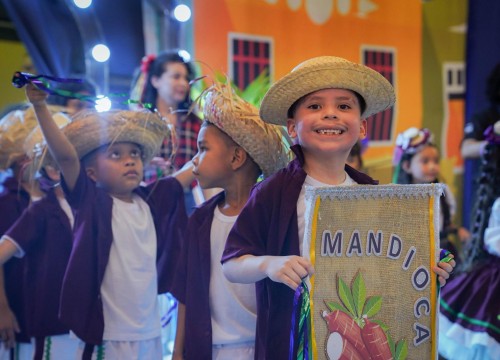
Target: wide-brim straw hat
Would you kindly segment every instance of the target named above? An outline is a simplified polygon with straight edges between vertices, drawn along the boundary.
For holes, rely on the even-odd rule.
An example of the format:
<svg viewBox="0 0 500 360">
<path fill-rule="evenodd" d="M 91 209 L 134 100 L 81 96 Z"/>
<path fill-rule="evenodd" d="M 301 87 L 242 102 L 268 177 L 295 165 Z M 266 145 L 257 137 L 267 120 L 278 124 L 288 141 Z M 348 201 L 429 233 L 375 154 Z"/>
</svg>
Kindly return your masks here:
<svg viewBox="0 0 500 360">
<path fill-rule="evenodd" d="M 229 85 L 225 84 L 216 83 L 204 92 L 204 101 L 203 108 L 204 120 L 208 121 L 216 126 L 225 133 L 236 143 L 244 149 L 260 168 L 265 178 L 268 177 L 280 169 L 286 166 L 289 160 L 288 153 L 280 129 L 276 126 L 266 124 L 259 116 L 258 109 L 235 94 L 233 90 Z"/>
<path fill-rule="evenodd" d="M 394 87 L 380 73 L 363 65 L 352 62 L 342 58 L 331 56 L 322 56 L 307 60 L 297 66 L 289 73 L 272 85 L 262 100 L 260 115 L 263 120 L 269 123 L 280 125 L 286 125 L 289 108 L 299 99 L 306 95 L 319 90 L 334 88 L 352 90 L 362 96 L 366 104 L 366 108 L 360 117 L 365 118 L 391 107 L 395 101 Z"/>
<path fill-rule="evenodd" d="M 31 159 L 36 160 L 40 160 L 45 166 L 45 160 L 49 161 L 49 157 L 44 156 L 47 150 L 45 140 L 43 134 L 39 125 L 38 125 L 29 133 L 24 142 L 23 147 L 26 155 Z M 67 115 L 61 112 L 57 112 L 52 115 L 55 122 L 59 128 L 63 128 L 71 122 L 71 118 Z"/>
<path fill-rule="evenodd" d="M 15 162 L 24 158 L 26 156 L 23 147 L 24 142 L 29 133 L 38 125 L 34 111 L 32 107 L 29 107 L 25 109 L 14 110 L 5 115 L 0 121 L 0 170 L 5 170 L 11 167 Z"/>
<path fill-rule="evenodd" d="M 120 142 L 129 142 L 134 143 L 140 146 L 142 150 L 142 158 L 145 163 L 149 162 L 159 151 L 163 140 L 168 134 L 168 127 L 166 121 L 162 119 L 159 115 L 148 110 L 135 111 L 127 110 L 111 110 L 106 112 L 86 111 L 82 111 L 75 114 L 71 123 L 64 127 L 63 131 L 75 148 L 80 159 L 84 157 L 100 147 Z"/>
</svg>

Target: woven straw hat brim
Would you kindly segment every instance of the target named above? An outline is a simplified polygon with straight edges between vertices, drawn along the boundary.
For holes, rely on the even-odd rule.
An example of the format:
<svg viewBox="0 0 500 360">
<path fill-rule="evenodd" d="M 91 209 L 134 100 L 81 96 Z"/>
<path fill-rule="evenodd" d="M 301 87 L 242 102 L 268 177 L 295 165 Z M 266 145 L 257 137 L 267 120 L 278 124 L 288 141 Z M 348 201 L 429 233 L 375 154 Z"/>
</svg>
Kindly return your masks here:
<svg viewBox="0 0 500 360">
<path fill-rule="evenodd" d="M 286 166 L 289 160 L 279 129 L 275 126 L 267 124 L 260 119 L 257 108 L 240 98 L 228 87 L 221 84 L 213 86 L 207 90 L 204 98 L 205 102 L 203 107 L 204 119 L 218 127 L 222 131 L 228 135 L 232 140 L 244 149 L 260 168 L 265 178 L 268 177 L 280 169 Z"/>
<path fill-rule="evenodd" d="M 272 85 L 262 100 L 260 115 L 263 120 L 272 124 L 285 125 L 288 118 L 288 110 L 295 102 L 302 97 L 318 90 L 334 88 L 351 90 L 360 94 L 366 102 L 366 108 L 361 117 L 365 118 L 391 107 L 395 101 L 394 87 L 378 72 L 363 65 L 354 63 L 345 59 L 331 56 L 324 56 L 308 60 L 300 64 L 288 74 Z"/>
<path fill-rule="evenodd" d="M 24 110 L 15 110 L 10 112 L 0 120 L 0 169 L 4 170 L 9 168 L 12 164 L 21 159 L 25 156 L 23 145 L 26 138 L 29 134 L 38 124 L 32 107 L 29 107 Z"/>
<path fill-rule="evenodd" d="M 122 110 L 113 110 L 106 112 L 85 111 L 77 113 L 72 122 L 63 129 L 63 131 L 75 148 L 80 159 L 81 159 L 93 151 L 103 146 L 119 142 L 130 142 L 139 145 L 142 149 L 143 154 L 142 158 L 145 163 L 149 162 L 159 151 L 163 140 L 168 134 L 168 124 L 157 115 L 147 110 L 140 111 Z"/>
<path fill-rule="evenodd" d="M 23 148 L 26 154 L 30 158 L 34 158 L 41 155 L 41 151 L 46 145 L 40 126 L 36 126 L 28 135 L 24 141 Z M 53 115 L 54 122 L 58 125 L 59 128 L 63 128 L 71 122 L 71 120 L 69 116 L 63 113 L 58 112 Z"/>
</svg>

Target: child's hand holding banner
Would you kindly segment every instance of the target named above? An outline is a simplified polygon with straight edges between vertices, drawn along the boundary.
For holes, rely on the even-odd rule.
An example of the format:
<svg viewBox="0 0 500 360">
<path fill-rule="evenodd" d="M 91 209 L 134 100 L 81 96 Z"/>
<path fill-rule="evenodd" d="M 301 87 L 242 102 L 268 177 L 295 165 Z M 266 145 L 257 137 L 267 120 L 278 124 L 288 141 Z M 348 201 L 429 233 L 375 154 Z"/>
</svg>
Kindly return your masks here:
<svg viewBox="0 0 500 360">
<path fill-rule="evenodd" d="M 303 255 L 309 256 L 316 272 L 310 279 L 310 313 L 309 340 L 305 340 L 304 354 L 316 359 L 437 359 L 437 335 L 436 322 L 438 285 L 432 267 L 439 261 L 439 197 L 444 190 L 441 184 L 424 185 L 399 185 L 310 188 L 306 189 L 306 225 L 303 248 Z M 299 349 L 304 341 L 299 338 Z M 297 309 L 298 318 L 301 309 Z"/>
</svg>

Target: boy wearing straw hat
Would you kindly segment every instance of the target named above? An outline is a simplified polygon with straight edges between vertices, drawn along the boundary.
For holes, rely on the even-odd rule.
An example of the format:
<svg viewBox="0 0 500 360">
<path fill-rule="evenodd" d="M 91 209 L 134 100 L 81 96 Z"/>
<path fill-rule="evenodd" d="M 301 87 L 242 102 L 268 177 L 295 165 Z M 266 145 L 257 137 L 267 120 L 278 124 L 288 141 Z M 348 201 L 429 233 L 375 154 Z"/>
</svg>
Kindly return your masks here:
<svg viewBox="0 0 500 360">
<path fill-rule="evenodd" d="M 324 56 L 305 61 L 273 85 L 263 99 L 260 114 L 265 122 L 286 126 L 290 135 L 297 143 L 292 149 L 297 157 L 287 167 L 256 187 L 228 237 L 222 260 L 224 273 L 230 281 L 246 283 L 256 282 L 258 316 L 257 317 L 256 359 L 284 359 L 296 354 L 296 346 L 289 349 L 294 291 L 305 277 L 314 272 L 310 262 L 302 257 L 301 242 L 304 232 L 305 186 L 345 186 L 353 184 L 378 184 L 374 180 L 345 164 L 351 149 L 358 140 L 366 136 L 366 118 L 393 105 L 395 98 L 393 87 L 382 75 L 367 67 L 338 57 Z M 445 263 L 434 268 L 442 285 L 453 267 Z"/>
<path fill-rule="evenodd" d="M 46 94 L 30 83 L 26 88 L 27 96 L 33 106 L 50 152 L 63 174 L 62 185 L 68 200 L 75 213 L 74 242 L 63 285 L 60 308 L 60 318 L 86 345 L 81 344 L 82 359 L 90 359 L 94 351 L 113 359 L 162 358 L 157 293 L 169 292 L 187 218 L 183 200 L 182 184 L 173 177 L 165 178 L 146 188 L 139 186 L 142 179 L 143 163 L 149 161 L 159 148 L 168 127 L 159 117 L 149 111 L 139 112 L 132 111 L 80 112 L 74 117 L 72 122 L 61 131 L 54 122 L 45 105 Z"/>
<path fill-rule="evenodd" d="M 33 199 L 39 198 L 41 194 L 36 182 L 31 181 L 27 169 L 29 165 L 29 160 L 26 156 L 23 145 L 26 138 L 37 124 L 33 107 L 22 110 L 13 110 L 0 119 L 0 171 L 7 175 L 0 186 L 2 190 L 0 194 L 0 236 L 4 234 L 15 222 Z M 26 327 L 24 305 L 24 288 L 20 283 L 20 275 L 24 270 L 25 259 L 12 259 L 0 268 L 0 342 L 0 359 L 10 356 L 11 347 L 15 356 L 25 356 L 29 359 L 32 355 L 33 348 L 25 331 Z"/>
<path fill-rule="evenodd" d="M 73 238 L 72 232 L 73 215 L 60 186 L 60 175 L 52 163 L 43 162 L 41 149 L 43 145 L 43 138 L 40 128 L 36 127 L 26 139 L 24 147 L 29 158 L 33 160 L 30 166 L 34 173 L 41 164 L 39 175 L 36 179 L 44 195 L 40 200 L 32 202 L 15 223 L 5 233 L 0 240 L 0 264 L 6 263 L 13 256 L 25 259 L 24 274 L 17 274 L 17 285 L 22 284 L 25 290 L 24 301 L 27 311 L 25 331 L 35 345 L 33 358 L 40 359 L 44 356 L 49 357 L 62 354 L 75 357 L 78 343 L 76 339 L 69 336 L 69 329 L 61 323 L 58 317 L 59 309 L 59 300 L 64 275 L 71 251 Z M 60 113 L 53 116 L 59 126 L 65 126 L 69 121 L 68 117 Z"/>
<path fill-rule="evenodd" d="M 260 119 L 257 108 L 238 97 L 228 84 L 216 84 L 205 91 L 203 110 L 205 120 L 198 136 L 198 152 L 193 159 L 193 173 L 202 189 L 217 187 L 224 190 L 196 208 L 189 220 L 183 250 L 172 292 L 180 303 L 177 335 L 174 350 L 174 359 L 254 359 L 256 309 L 255 288 L 254 284 L 235 284 L 228 282 L 223 274 L 220 260 L 228 233 L 246 202 L 252 189 L 260 175 L 269 176 L 287 164 L 288 157 L 277 127 L 265 123 Z"/>
</svg>

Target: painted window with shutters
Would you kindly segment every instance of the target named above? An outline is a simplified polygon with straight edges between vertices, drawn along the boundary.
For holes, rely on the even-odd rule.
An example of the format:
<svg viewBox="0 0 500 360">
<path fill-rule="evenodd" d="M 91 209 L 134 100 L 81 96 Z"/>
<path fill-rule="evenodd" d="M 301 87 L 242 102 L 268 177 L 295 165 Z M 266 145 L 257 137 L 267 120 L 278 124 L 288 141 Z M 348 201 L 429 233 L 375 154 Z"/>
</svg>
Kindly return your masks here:
<svg viewBox="0 0 500 360">
<path fill-rule="evenodd" d="M 381 48 L 363 48 L 362 53 L 362 63 L 367 66 L 379 72 L 394 86 L 395 60 L 394 50 Z M 393 107 L 384 111 L 374 115 L 368 118 L 368 137 L 370 141 L 390 141 L 393 129 L 394 113 Z"/>
<path fill-rule="evenodd" d="M 236 33 L 229 33 L 229 73 L 233 81 L 240 89 L 244 89 L 259 75 L 266 69 L 272 78 L 273 72 L 272 66 L 273 48 L 272 38 Z"/>
</svg>

